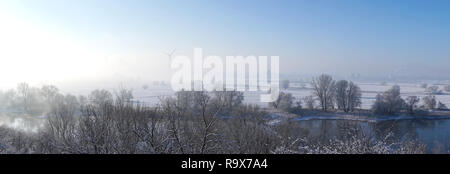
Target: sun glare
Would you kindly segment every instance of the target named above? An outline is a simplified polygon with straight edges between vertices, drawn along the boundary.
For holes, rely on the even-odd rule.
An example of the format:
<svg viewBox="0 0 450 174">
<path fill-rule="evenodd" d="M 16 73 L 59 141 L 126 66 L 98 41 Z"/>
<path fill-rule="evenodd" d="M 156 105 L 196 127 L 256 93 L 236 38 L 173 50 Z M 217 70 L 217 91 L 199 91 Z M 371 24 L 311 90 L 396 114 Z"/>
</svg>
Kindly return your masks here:
<svg viewBox="0 0 450 174">
<path fill-rule="evenodd" d="M 3 86 L 10 85 L 23 81 L 33 83 L 60 81 L 86 77 L 96 73 L 101 67 L 101 62 L 98 61 L 103 57 L 92 52 L 87 48 L 83 47 L 81 43 L 69 35 L 61 31 L 54 31 L 48 28 L 27 21 L 21 18 L 4 12 L 0 12 L 0 81 Z"/>
</svg>

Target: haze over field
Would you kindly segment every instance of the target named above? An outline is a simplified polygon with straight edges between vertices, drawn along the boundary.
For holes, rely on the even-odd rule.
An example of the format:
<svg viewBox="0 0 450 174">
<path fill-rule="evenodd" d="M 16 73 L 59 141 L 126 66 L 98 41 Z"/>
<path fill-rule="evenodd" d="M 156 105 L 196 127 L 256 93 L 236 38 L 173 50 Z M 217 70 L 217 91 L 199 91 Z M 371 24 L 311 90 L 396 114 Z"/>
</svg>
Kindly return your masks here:
<svg viewBox="0 0 450 174">
<path fill-rule="evenodd" d="M 281 1 L 267 0 L 67 0 L 0 0 L 0 154 L 32 153 L 43 154 L 318 154 L 340 153 L 349 154 L 389 154 L 450 153 L 450 0 L 285 0 Z"/>
<path fill-rule="evenodd" d="M 281 2 L 260 0 L 238 1 L 151 1 L 85 0 L 69 1 L 47 0 L 32 1 L 16 0 L 0 1 L 0 81 L 3 88 L 15 87 L 17 83 L 26 81 L 32 84 L 55 84 L 65 90 L 77 87 L 85 87 L 93 84 L 91 88 L 116 86 L 120 83 L 149 83 L 153 80 L 169 80 L 173 71 L 169 67 L 168 52 L 175 50 L 175 54 L 191 56 L 194 48 L 203 48 L 205 55 L 233 56 L 238 55 L 253 55 L 280 56 L 280 74 L 310 77 L 321 73 L 325 73 L 344 78 L 357 75 L 360 79 L 391 80 L 448 80 L 450 76 L 450 26 L 448 20 L 450 16 L 450 2 L 446 1 L 388 1 L 285 1 Z"/>
</svg>

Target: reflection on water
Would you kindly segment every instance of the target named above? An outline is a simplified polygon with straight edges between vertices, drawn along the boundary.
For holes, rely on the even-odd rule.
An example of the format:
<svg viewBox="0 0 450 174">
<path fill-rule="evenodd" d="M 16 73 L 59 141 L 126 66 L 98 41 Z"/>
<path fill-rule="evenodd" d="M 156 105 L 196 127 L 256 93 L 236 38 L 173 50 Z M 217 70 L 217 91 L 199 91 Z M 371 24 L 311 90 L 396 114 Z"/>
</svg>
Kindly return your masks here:
<svg viewBox="0 0 450 174">
<path fill-rule="evenodd" d="M 3 127 L 11 128 L 22 131 L 27 132 L 37 132 L 42 128 L 43 128 L 45 124 L 45 118 L 39 116 L 35 116 L 21 115 L 14 114 L 12 115 L 0 115 L 0 126 L 5 126 Z"/>
<path fill-rule="evenodd" d="M 390 132 L 393 133 L 392 138 L 396 140 L 416 140 L 426 144 L 430 153 L 434 152 L 437 153 L 450 153 L 450 119 L 430 120 L 416 119 L 414 120 L 395 120 L 371 122 L 348 120 L 304 120 L 300 121 L 300 126 L 309 129 L 309 136 L 318 137 L 324 141 L 335 138 L 339 138 L 339 136 L 345 136 L 349 132 L 342 132 L 345 131 L 349 131 L 348 127 L 360 127 L 365 135 L 368 135 L 378 140 L 385 138 Z"/>
</svg>

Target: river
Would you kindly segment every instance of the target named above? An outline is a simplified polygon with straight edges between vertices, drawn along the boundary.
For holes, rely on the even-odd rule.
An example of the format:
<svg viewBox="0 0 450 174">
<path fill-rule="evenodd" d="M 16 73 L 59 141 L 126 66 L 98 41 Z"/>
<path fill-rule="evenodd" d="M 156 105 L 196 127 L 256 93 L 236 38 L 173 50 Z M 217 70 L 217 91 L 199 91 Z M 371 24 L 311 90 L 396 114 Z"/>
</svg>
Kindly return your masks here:
<svg viewBox="0 0 450 174">
<path fill-rule="evenodd" d="M 416 140 L 427 145 L 428 151 L 430 153 L 450 153 L 450 119 L 404 119 L 394 120 L 372 121 L 353 120 L 319 119 L 310 119 L 308 120 L 299 120 L 300 126 L 308 131 L 310 136 L 314 136 L 326 139 L 331 139 L 346 133 L 342 131 L 348 131 L 347 127 L 358 127 L 364 134 L 379 140 L 385 138 L 390 131 L 392 133 L 391 138 L 398 140 Z"/>
</svg>

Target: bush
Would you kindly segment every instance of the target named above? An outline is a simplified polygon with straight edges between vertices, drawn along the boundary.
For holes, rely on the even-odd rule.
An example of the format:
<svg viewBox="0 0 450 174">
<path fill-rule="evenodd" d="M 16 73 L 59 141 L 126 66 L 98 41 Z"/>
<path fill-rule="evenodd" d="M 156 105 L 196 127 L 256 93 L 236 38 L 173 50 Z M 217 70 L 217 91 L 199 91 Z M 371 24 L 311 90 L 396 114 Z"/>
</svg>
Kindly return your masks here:
<svg viewBox="0 0 450 174">
<path fill-rule="evenodd" d="M 429 95 L 423 98 L 424 103 L 424 107 L 427 109 L 435 109 L 437 104 L 436 97 L 433 95 Z"/>
<path fill-rule="evenodd" d="M 447 110 L 448 109 L 446 105 L 440 102 L 438 102 L 437 109 L 440 110 Z"/>
<path fill-rule="evenodd" d="M 372 108 L 375 114 L 383 115 L 387 114 L 389 115 L 393 115 L 401 111 L 401 110 L 405 105 L 405 101 L 401 98 L 400 93 L 400 86 L 396 85 L 392 87 L 392 88 L 385 92 L 376 96 L 376 100 Z"/>
<path fill-rule="evenodd" d="M 314 96 L 310 95 L 312 96 L 309 96 L 303 97 L 303 102 L 306 108 L 309 109 L 314 109 L 315 107 L 316 100 L 315 100 Z"/>
<path fill-rule="evenodd" d="M 408 98 L 407 96 L 405 103 L 406 101 L 406 106 L 408 111 L 410 114 L 414 114 L 416 107 L 417 109 L 417 104 L 419 103 L 420 99 L 419 97 L 415 96 L 409 96 Z"/>
<path fill-rule="evenodd" d="M 289 112 L 292 111 L 293 106 L 295 98 L 289 93 L 280 92 L 278 97 L 276 101 L 269 104 L 273 107 L 280 110 Z"/>
</svg>

